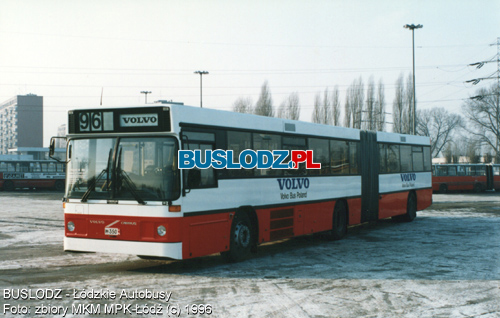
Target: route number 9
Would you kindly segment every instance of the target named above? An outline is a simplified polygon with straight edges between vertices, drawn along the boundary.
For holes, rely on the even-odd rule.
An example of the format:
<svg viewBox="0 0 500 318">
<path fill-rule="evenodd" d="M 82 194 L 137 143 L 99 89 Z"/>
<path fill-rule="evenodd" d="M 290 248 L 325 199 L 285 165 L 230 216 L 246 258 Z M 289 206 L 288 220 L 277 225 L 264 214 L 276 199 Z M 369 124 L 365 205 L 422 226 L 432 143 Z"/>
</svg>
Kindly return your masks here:
<svg viewBox="0 0 500 318">
<path fill-rule="evenodd" d="M 102 112 L 96 111 L 98 112 L 84 112 L 80 113 L 79 120 L 79 127 L 81 132 L 98 131 L 102 131 L 103 129 L 102 124 L 103 126 L 103 119 Z"/>
</svg>

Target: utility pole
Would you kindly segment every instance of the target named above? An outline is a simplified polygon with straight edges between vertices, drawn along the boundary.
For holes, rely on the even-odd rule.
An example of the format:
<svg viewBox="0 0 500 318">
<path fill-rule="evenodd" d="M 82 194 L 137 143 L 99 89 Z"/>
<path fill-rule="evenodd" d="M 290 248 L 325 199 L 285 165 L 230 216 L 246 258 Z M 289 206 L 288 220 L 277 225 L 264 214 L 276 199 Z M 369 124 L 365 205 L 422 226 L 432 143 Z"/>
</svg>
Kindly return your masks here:
<svg viewBox="0 0 500 318">
<path fill-rule="evenodd" d="M 147 95 L 151 93 L 151 91 L 141 91 L 142 94 L 145 94 L 145 104 L 147 104 Z"/>
<path fill-rule="evenodd" d="M 415 49 L 414 34 L 414 30 L 417 29 L 424 27 L 420 24 L 416 25 L 412 24 L 411 25 L 407 24 L 403 26 L 405 27 L 404 28 L 410 29 L 412 32 L 412 38 L 413 58 L 413 108 L 412 112 L 413 116 L 412 124 L 413 134 L 414 136 L 416 133 L 416 99 L 415 78 Z"/>
<path fill-rule="evenodd" d="M 200 76 L 200 108 L 202 108 L 202 76 L 206 74 L 210 74 L 209 73 L 208 71 L 195 71 L 194 74 L 199 74 Z"/>
<path fill-rule="evenodd" d="M 496 58 L 497 66 L 497 77 L 496 75 L 497 82 L 497 86 L 496 91 L 494 95 L 496 95 L 496 128 L 493 129 L 493 131 L 496 131 L 496 146 L 495 153 L 496 151 L 495 163 L 498 163 L 500 156 L 500 148 L 499 150 L 500 142 L 500 37 L 497 37 L 497 54 Z M 468 65 L 470 66 L 474 66 L 478 69 L 484 66 L 484 64 L 489 63 L 496 62 L 492 59 L 488 61 L 477 62 Z M 466 81 L 464 82 L 468 83 L 472 83 L 474 85 L 478 84 L 482 80 L 494 79 L 496 77 L 488 77 L 484 78 L 479 78 Z M 480 100 L 486 96 L 474 96 L 470 99 L 478 99 Z M 490 45 L 495 45 L 494 43 Z"/>
</svg>

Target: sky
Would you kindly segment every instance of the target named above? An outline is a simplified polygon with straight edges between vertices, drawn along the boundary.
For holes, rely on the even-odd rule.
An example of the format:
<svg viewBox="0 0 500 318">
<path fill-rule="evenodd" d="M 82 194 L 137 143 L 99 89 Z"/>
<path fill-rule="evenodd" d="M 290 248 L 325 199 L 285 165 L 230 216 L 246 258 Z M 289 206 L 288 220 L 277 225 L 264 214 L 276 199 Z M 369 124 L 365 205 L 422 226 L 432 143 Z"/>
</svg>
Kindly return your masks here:
<svg viewBox="0 0 500 318">
<path fill-rule="evenodd" d="M 463 101 L 474 95 L 477 89 L 495 84 L 497 80 L 482 80 L 476 85 L 464 82 L 471 79 L 497 76 L 497 63 L 488 63 L 479 69 L 468 64 L 496 59 L 498 51 L 497 39 L 500 35 L 500 0 L 435 0 L 427 1 L 383 0 L 374 1 L 364 0 L 334 1 L 308 0 L 226 1 L 112 0 L 58 1 L 54 0 L 22 1 L 0 0 L 0 103 L 14 96 L 31 93 L 44 97 L 44 145 L 48 145 L 51 136 L 57 135 L 57 126 L 67 122 L 67 111 L 71 109 L 144 105 L 145 97 L 140 91 L 152 91 L 147 97 L 148 101 L 171 100 L 194 106 L 200 105 L 200 76 L 193 71 L 209 71 L 203 78 L 203 107 L 231 111 L 234 102 L 241 97 L 257 102 L 263 82 L 268 82 L 274 105 L 278 107 L 291 93 L 298 92 L 301 108 L 301 120 L 310 121 L 315 95 L 338 86 L 343 109 L 345 92 L 355 79 L 362 78 L 364 83 L 382 81 L 385 87 L 386 111 L 391 113 L 396 81 L 401 74 L 406 78 L 412 73 L 412 35 L 410 30 L 403 28 L 404 24 L 422 24 L 424 28 L 415 30 L 415 53 L 417 110 L 438 107 L 460 114 Z"/>
</svg>

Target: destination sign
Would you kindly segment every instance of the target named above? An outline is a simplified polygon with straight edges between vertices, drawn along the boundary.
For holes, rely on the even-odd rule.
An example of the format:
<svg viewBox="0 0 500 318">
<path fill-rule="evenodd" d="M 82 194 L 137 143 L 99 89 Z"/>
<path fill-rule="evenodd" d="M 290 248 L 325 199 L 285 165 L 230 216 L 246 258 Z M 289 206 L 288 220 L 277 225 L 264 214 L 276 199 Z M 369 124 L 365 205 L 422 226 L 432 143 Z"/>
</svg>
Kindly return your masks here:
<svg viewBox="0 0 500 318">
<path fill-rule="evenodd" d="M 69 112 L 69 133 L 95 133 L 118 132 L 151 132 L 170 131 L 170 109 L 167 107 L 143 107 L 139 108 L 94 109 L 84 110 L 75 110 Z"/>
</svg>

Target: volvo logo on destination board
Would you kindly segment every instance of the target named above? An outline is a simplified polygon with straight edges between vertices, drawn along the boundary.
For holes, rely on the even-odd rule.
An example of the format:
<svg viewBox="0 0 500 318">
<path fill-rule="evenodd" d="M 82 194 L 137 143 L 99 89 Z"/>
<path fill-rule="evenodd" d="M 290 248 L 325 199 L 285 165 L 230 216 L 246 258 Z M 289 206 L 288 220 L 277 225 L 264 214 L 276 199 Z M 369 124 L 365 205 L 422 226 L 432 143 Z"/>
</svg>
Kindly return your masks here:
<svg viewBox="0 0 500 318">
<path fill-rule="evenodd" d="M 123 127 L 131 127 L 152 126 L 158 126 L 158 115 L 156 114 L 123 114 L 121 115 L 120 116 L 120 126 Z"/>
</svg>

